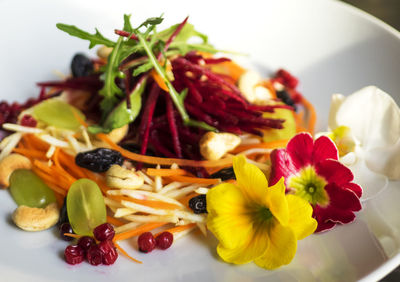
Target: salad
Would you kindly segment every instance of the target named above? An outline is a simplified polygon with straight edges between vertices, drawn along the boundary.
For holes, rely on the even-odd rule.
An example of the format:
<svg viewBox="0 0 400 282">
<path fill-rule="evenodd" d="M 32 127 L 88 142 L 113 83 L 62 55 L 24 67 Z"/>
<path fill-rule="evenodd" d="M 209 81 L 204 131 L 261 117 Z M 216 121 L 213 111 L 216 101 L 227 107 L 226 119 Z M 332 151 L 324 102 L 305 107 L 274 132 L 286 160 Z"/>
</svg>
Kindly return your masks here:
<svg viewBox="0 0 400 282">
<path fill-rule="evenodd" d="M 314 135 L 316 116 L 313 106 L 297 90 L 298 80 L 283 68 L 265 79 L 255 71 L 243 68 L 210 44 L 206 35 L 198 31 L 186 20 L 158 32 L 163 17 L 149 18 L 137 27 L 132 27 L 129 15 L 125 15 L 123 28 L 115 30 L 116 40 L 107 39 L 97 29 L 93 34 L 68 24 L 56 24 L 61 31 L 90 42 L 89 48 L 97 47 L 97 58 L 90 58 L 82 53 L 75 54 L 71 63 L 71 74 L 60 81 L 39 82 L 40 94 L 23 104 L 1 102 L 0 121 L 3 129 L 0 146 L 0 184 L 9 190 L 18 207 L 13 214 L 13 222 L 24 231 L 39 231 L 54 227 L 59 229 L 61 239 L 72 241 L 64 250 L 66 263 L 77 264 L 86 261 L 92 265 L 113 264 L 121 254 L 140 264 L 134 257 L 135 250 L 122 249 L 119 242 L 123 240 L 138 240 L 138 251 L 150 252 L 156 248 L 164 250 L 173 247 L 173 242 L 195 230 L 218 239 L 217 254 L 227 263 L 240 264 L 252 262 L 265 269 L 275 269 L 291 262 L 296 252 L 298 241 L 316 232 L 326 231 L 338 224 L 352 223 L 360 209 L 363 190 L 353 179 L 358 166 L 373 171 L 379 180 L 399 177 L 390 165 L 390 175 L 380 168 L 372 168 L 359 152 L 380 149 L 371 143 L 362 149 L 360 129 L 377 127 L 371 119 L 350 122 L 345 118 L 357 102 L 357 93 L 332 105 L 330 132 Z M 377 101 L 383 101 L 382 113 L 389 108 L 395 117 L 400 116 L 398 106 L 381 90 L 369 86 L 359 93 L 369 93 Z M 392 134 L 388 143 L 398 146 Z M 396 163 L 388 154 L 388 163 Z M 393 119 L 393 129 L 399 119 Z"/>
</svg>

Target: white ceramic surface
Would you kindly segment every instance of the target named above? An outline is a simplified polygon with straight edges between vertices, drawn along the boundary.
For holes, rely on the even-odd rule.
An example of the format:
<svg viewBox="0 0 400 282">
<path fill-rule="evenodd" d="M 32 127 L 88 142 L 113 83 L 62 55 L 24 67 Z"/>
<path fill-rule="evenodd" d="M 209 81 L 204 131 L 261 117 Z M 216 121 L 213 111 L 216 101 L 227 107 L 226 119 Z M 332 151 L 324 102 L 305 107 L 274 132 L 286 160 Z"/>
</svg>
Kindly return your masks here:
<svg viewBox="0 0 400 282">
<path fill-rule="evenodd" d="M 369 15 L 339 2 L 323 0 L 209 1 L 69 1 L 24 1 L 0 0 L 0 99 L 20 100 L 38 93 L 35 82 L 56 78 L 54 70 L 66 72 L 72 55 L 79 51 L 87 52 L 88 43 L 71 37 L 56 29 L 55 22 L 70 23 L 91 31 L 96 27 L 112 37 L 113 29 L 122 27 L 122 13 L 131 13 L 136 24 L 150 16 L 160 15 L 164 11 L 166 25 L 179 22 L 187 15 L 199 30 L 208 34 L 211 42 L 220 48 L 247 53 L 252 64 L 266 75 L 280 67 L 285 67 L 299 77 L 301 82 L 300 90 L 317 106 L 319 120 L 318 128 L 325 129 L 331 93 L 337 92 L 348 94 L 364 86 L 373 84 L 392 94 L 396 101 L 400 103 L 400 34 Z M 165 252 L 157 251 L 143 255 L 130 248 L 132 241 L 123 244 L 130 254 L 143 261 L 143 265 L 135 264 L 122 257 L 111 267 L 101 266 L 93 267 L 85 263 L 78 266 L 70 266 L 65 263 L 62 256 L 66 243 L 56 238 L 54 230 L 36 233 L 22 232 L 11 223 L 10 214 L 16 207 L 7 191 L 0 191 L 0 281 L 219 281 L 332 281 L 377 280 L 389 272 L 400 263 L 400 222 L 398 202 L 400 198 L 400 183 L 391 182 L 387 189 L 376 198 L 365 203 L 363 211 L 359 213 L 355 223 L 338 227 L 324 234 L 312 235 L 299 243 L 298 253 L 291 264 L 275 271 L 267 271 L 250 264 L 242 266 L 234 266 L 223 263 L 216 258 L 215 250 L 216 242 L 212 237 L 205 239 L 199 235 L 188 236 L 176 242 L 173 248 Z"/>
</svg>

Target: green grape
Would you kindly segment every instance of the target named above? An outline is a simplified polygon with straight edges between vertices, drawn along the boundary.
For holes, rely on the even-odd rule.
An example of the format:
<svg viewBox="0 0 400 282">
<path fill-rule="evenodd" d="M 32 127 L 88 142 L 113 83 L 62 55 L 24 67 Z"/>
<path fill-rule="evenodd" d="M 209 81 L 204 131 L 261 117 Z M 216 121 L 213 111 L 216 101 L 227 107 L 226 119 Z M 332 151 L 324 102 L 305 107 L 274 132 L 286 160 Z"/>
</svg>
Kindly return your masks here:
<svg viewBox="0 0 400 282">
<path fill-rule="evenodd" d="M 33 108 L 33 114 L 36 119 L 49 125 L 54 126 L 58 128 L 72 130 L 77 131 L 81 125 L 79 121 L 76 117 L 77 114 L 83 121 L 85 119 L 84 115 L 76 108 L 69 104 L 57 98 L 53 98 L 44 101 L 40 103 Z"/>
<path fill-rule="evenodd" d="M 92 236 L 93 234 L 93 229 L 99 225 L 106 222 L 106 208 L 103 196 L 97 184 L 91 180 L 82 178 L 76 181 L 71 186 L 67 195 L 67 212 L 70 224 L 76 234 Z"/>
<path fill-rule="evenodd" d="M 25 205 L 31 207 L 42 208 L 56 201 L 54 193 L 36 174 L 29 170 L 24 169 L 20 169 L 13 172 L 10 177 L 10 191 L 13 198 L 15 202 L 19 205 Z"/>
</svg>

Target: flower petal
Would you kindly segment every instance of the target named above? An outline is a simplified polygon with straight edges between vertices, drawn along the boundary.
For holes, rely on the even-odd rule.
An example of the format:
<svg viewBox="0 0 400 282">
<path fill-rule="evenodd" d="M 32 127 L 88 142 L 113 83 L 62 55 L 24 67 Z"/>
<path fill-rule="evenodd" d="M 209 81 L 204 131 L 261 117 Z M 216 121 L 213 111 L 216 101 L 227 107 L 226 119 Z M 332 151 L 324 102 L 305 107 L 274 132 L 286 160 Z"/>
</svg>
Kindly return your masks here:
<svg viewBox="0 0 400 282">
<path fill-rule="evenodd" d="M 276 184 L 282 177 L 284 177 L 286 181 L 289 177 L 289 176 L 293 175 L 297 173 L 299 169 L 295 168 L 292 164 L 291 160 L 290 160 L 286 151 L 286 149 L 274 149 L 276 150 L 272 151 L 270 156 L 271 162 L 271 169 L 269 181 L 269 184 L 272 185 Z"/>
<path fill-rule="evenodd" d="M 338 125 L 344 125 L 350 127 L 354 135 L 366 150 L 368 150 L 379 147 L 389 147 L 395 144 L 400 139 L 400 110 L 391 96 L 378 88 L 374 86 L 368 86 L 348 96 L 342 103 L 338 109 L 336 116 L 336 121 Z"/>
<path fill-rule="evenodd" d="M 313 210 L 312 206 L 308 202 L 297 196 L 290 194 L 286 196 L 288 204 L 289 210 L 289 221 L 288 226 L 290 226 L 294 232 L 298 241 L 312 234 L 316 229 L 318 225 L 316 219 L 312 218 Z"/>
<path fill-rule="evenodd" d="M 243 245 L 243 242 L 247 241 L 253 231 L 251 216 L 247 213 L 247 203 L 241 191 L 236 185 L 225 183 L 211 188 L 206 195 L 207 209 L 208 213 L 207 220 L 207 226 L 220 242 L 220 244 L 228 248 L 237 248 Z"/>
<path fill-rule="evenodd" d="M 298 170 L 305 166 L 311 164 L 312 157 L 313 151 L 313 140 L 312 136 L 308 133 L 299 133 L 291 139 L 287 145 L 286 150 L 289 156 L 293 166 Z"/>
<path fill-rule="evenodd" d="M 319 222 L 323 222 L 328 223 L 329 221 L 331 222 L 345 224 L 349 223 L 354 221 L 355 217 L 355 213 L 350 210 L 344 210 L 333 207 L 323 208 L 320 207 L 314 211 L 318 213 L 317 220 Z"/>
<path fill-rule="evenodd" d="M 276 222 L 270 229 L 269 235 L 270 237 L 270 243 L 266 252 L 259 258 L 255 259 L 255 263 L 259 266 L 271 270 L 290 263 L 294 257 L 296 252 L 297 246 L 297 240 L 294 231 L 289 227 L 285 227 Z"/>
<path fill-rule="evenodd" d="M 261 204 L 263 204 L 266 196 L 268 186 L 268 182 L 263 172 L 253 164 L 248 163 L 243 155 L 238 156 L 233 158 L 233 166 L 237 181 L 237 183 L 243 193 L 249 201 Z"/>
<path fill-rule="evenodd" d="M 323 231 L 327 231 L 333 228 L 336 224 L 337 223 L 330 221 L 326 221 L 328 222 L 318 222 L 318 225 L 316 231 L 315 229 L 315 233 L 318 233 Z"/>
<path fill-rule="evenodd" d="M 268 249 L 269 241 L 268 229 L 268 225 L 261 225 L 256 227 L 252 236 L 249 237 L 242 245 L 235 248 L 229 248 L 225 247 L 221 244 L 218 245 L 217 250 L 218 253 L 223 260 L 230 263 L 239 264 L 243 264 L 252 261 L 263 254 Z"/>
<path fill-rule="evenodd" d="M 268 191 L 266 199 L 266 205 L 269 209 L 273 215 L 278 221 L 281 224 L 287 226 L 289 219 L 289 213 L 288 204 L 286 199 L 285 192 L 286 188 L 284 182 L 284 178 L 281 178 L 279 182 L 274 185 L 275 186 L 268 187 Z"/>
<path fill-rule="evenodd" d="M 324 177 L 328 183 L 335 183 L 339 185 L 345 184 L 352 181 L 354 178 L 353 174 L 350 169 L 345 166 L 339 162 L 335 160 L 329 159 L 322 161 L 315 165 L 316 170 L 318 174 Z"/>
<path fill-rule="evenodd" d="M 322 136 L 315 140 L 315 141 L 313 149 L 313 163 L 315 164 L 326 159 L 333 159 L 338 160 L 338 152 L 337 148 L 335 144 L 329 137 L 325 136 Z"/>
<path fill-rule="evenodd" d="M 363 190 L 362 190 L 361 186 L 355 183 L 351 182 L 345 184 L 341 187 L 343 187 L 352 191 L 360 198 L 362 195 Z"/>
<path fill-rule="evenodd" d="M 357 211 L 361 210 L 362 206 L 361 205 L 360 200 L 356 194 L 356 193 L 351 190 L 340 187 L 333 183 L 332 183 L 325 185 L 325 189 L 329 197 L 330 202 L 328 208 L 333 207 L 336 209 L 346 210 Z"/>
</svg>

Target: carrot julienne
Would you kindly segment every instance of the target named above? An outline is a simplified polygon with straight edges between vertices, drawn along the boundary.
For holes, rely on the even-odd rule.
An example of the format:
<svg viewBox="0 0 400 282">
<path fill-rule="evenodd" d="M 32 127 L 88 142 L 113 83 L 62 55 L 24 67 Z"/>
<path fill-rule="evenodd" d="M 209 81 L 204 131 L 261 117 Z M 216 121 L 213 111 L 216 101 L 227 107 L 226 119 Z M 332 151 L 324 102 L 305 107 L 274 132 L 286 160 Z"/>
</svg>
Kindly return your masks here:
<svg viewBox="0 0 400 282">
<path fill-rule="evenodd" d="M 131 256 L 118 244 L 114 241 L 113 243 L 116 248 L 124 255 L 126 256 L 133 261 L 137 263 L 143 264 L 142 263 L 142 262 L 138 260 L 137 260 Z"/>
<path fill-rule="evenodd" d="M 130 197 L 122 196 L 121 196 L 110 195 L 106 196 L 117 201 L 129 201 L 134 203 L 143 205 L 154 208 L 163 209 L 170 209 L 172 210 L 181 208 L 179 206 L 174 204 L 160 201 L 152 200 L 147 200 L 135 199 Z"/>
<path fill-rule="evenodd" d="M 119 227 L 117 226 L 121 226 L 125 224 L 125 223 L 113 217 L 109 216 L 107 216 L 107 222 L 113 225 Z"/>
<path fill-rule="evenodd" d="M 169 176 L 184 175 L 189 173 L 185 170 L 181 169 L 160 169 L 148 168 L 146 172 L 148 175 L 153 176 Z"/>
<path fill-rule="evenodd" d="M 173 175 L 175 176 L 170 176 L 169 178 L 174 181 L 185 182 L 189 183 L 208 184 L 210 185 L 219 183 L 220 181 L 219 179 L 215 178 L 201 178 L 193 177 L 178 175 Z"/>
<path fill-rule="evenodd" d="M 171 165 L 175 163 L 180 166 L 201 167 L 217 167 L 233 163 L 232 162 L 232 158 L 230 157 L 214 161 L 200 161 L 184 159 L 168 158 L 154 157 L 143 155 L 137 154 L 124 149 L 118 145 L 113 142 L 108 136 L 102 133 L 98 133 L 97 137 L 108 144 L 113 149 L 120 152 L 124 157 L 140 162 L 152 164 Z"/>
<path fill-rule="evenodd" d="M 152 230 L 167 224 L 168 223 L 163 222 L 161 223 L 157 222 L 155 223 L 148 223 L 131 230 L 126 231 L 115 235 L 113 239 L 114 243 L 116 241 L 124 240 L 133 237 Z"/>
<path fill-rule="evenodd" d="M 191 228 L 196 226 L 196 223 L 192 223 L 188 224 L 179 226 L 177 226 L 163 231 L 166 232 L 175 233 L 183 231 Z M 156 237 L 158 234 L 155 236 Z"/>
</svg>

